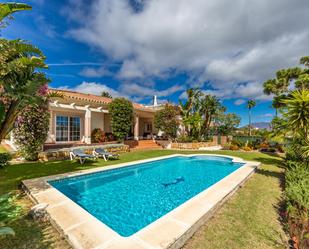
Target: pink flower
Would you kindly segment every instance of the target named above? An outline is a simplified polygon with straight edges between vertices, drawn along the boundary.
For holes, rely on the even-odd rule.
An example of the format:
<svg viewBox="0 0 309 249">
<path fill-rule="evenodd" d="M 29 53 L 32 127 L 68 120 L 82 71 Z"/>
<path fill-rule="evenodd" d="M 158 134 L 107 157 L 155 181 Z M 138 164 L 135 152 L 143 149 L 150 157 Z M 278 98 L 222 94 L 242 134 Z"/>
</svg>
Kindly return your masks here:
<svg viewBox="0 0 309 249">
<path fill-rule="evenodd" d="M 41 96 L 46 96 L 48 92 L 48 86 L 49 85 L 45 84 L 41 86 L 38 91 L 38 95 Z"/>
</svg>

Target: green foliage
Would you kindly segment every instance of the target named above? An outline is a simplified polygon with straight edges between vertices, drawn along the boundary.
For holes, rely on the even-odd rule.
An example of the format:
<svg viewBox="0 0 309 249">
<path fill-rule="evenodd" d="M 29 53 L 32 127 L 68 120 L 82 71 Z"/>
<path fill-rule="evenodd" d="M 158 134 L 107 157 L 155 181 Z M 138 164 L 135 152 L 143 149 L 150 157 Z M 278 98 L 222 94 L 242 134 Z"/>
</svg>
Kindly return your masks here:
<svg viewBox="0 0 309 249">
<path fill-rule="evenodd" d="M 12 158 L 10 154 L 8 153 L 0 153 L 0 168 L 2 168 L 10 164 L 9 163 L 9 162 Z"/>
<path fill-rule="evenodd" d="M 219 115 L 225 111 L 225 107 L 223 107 L 218 98 L 215 96 L 207 94 L 203 94 L 200 89 L 197 88 L 193 89 L 188 89 L 187 94 L 188 98 L 185 102 L 181 101 L 179 102 L 180 110 L 180 114 L 182 117 L 185 128 L 185 135 L 186 135 L 195 139 L 207 139 L 210 135 L 211 130 L 210 128 L 213 122 Z"/>
<path fill-rule="evenodd" d="M 119 140 L 124 140 L 124 139 L 130 131 L 132 127 L 133 117 L 133 107 L 132 103 L 128 100 L 124 98 L 115 98 L 109 105 L 109 114 L 110 112 L 112 118 L 111 121 L 112 131 L 114 136 Z"/>
<path fill-rule="evenodd" d="M 25 10 L 30 10 L 32 9 L 31 6 L 28 5 L 23 3 L 0 3 L 0 24 L 4 18 L 14 13 L 15 12 Z"/>
<path fill-rule="evenodd" d="M 177 117 L 178 113 L 178 112 L 175 107 L 173 105 L 166 103 L 163 108 L 155 113 L 154 122 L 154 126 L 159 130 L 163 131 L 168 138 L 170 139 L 174 139 L 177 137 L 177 133 L 179 125 L 179 122 Z"/>
<path fill-rule="evenodd" d="M 293 206 L 297 206 L 300 208 L 308 210 L 308 215 L 309 213 L 309 164 L 307 164 L 300 162 L 293 162 L 289 164 L 289 168 L 286 172 L 285 177 L 286 186 L 285 188 L 285 192 L 289 205 Z"/>
<path fill-rule="evenodd" d="M 234 138 L 231 142 L 231 145 L 236 145 L 238 147 L 244 147 L 246 144 L 247 143 L 241 140 L 235 139 Z"/>
<path fill-rule="evenodd" d="M 14 135 L 15 141 L 18 146 L 19 151 L 23 157 L 27 160 L 33 161 L 38 159 L 38 154 L 42 149 L 42 147 L 47 138 L 49 127 L 49 121 L 50 115 L 48 111 L 48 107 L 47 102 L 45 105 L 39 106 L 33 106 L 27 107 L 23 113 L 18 117 L 15 127 L 14 131 Z"/>
<path fill-rule="evenodd" d="M 290 86 L 293 82 L 295 84 L 296 90 L 302 90 L 309 89 L 309 56 L 305 56 L 300 59 L 300 63 L 304 67 L 297 67 L 279 70 L 276 74 L 276 78 L 268 80 L 264 82 L 264 93 L 268 95 L 272 94 L 276 95 L 275 96 L 273 105 L 275 109 L 284 107 L 284 103 L 281 102 L 281 99 L 284 99 L 286 94 L 289 94 L 290 90 Z"/>
<path fill-rule="evenodd" d="M 94 143 L 101 143 L 106 141 L 106 136 L 104 131 L 101 130 L 103 129 L 97 128 L 96 128 L 92 131 L 91 136 L 91 142 Z"/>
<path fill-rule="evenodd" d="M 285 187 L 285 195 L 287 203 L 288 219 L 291 237 L 297 237 L 297 248 L 306 248 L 309 244 L 309 185 L 309 164 L 300 162 L 289 162 L 289 167 L 286 172 L 285 179 L 286 186 Z"/>
<path fill-rule="evenodd" d="M 0 221 L 3 223 L 7 223 L 11 221 L 13 221 L 21 215 L 22 211 L 23 211 L 21 206 L 15 204 L 17 196 L 11 193 L 7 193 L 0 196 Z"/>
<path fill-rule="evenodd" d="M 9 235 L 15 235 L 15 233 L 13 229 L 9 227 L 6 227 L 2 226 L 2 228 L 0 223 L 0 236 Z"/>
<path fill-rule="evenodd" d="M 111 98 L 112 98 L 112 96 L 109 92 L 105 91 L 104 90 L 101 94 L 102 97 Z"/>
<path fill-rule="evenodd" d="M 256 102 L 255 101 L 251 99 L 252 100 L 248 100 L 247 104 L 247 108 L 250 109 L 251 109 L 256 106 Z"/>
<path fill-rule="evenodd" d="M 206 137 L 207 136 L 211 135 L 209 133 L 210 127 L 214 119 L 224 112 L 225 112 L 226 108 L 222 105 L 220 101 L 217 97 L 212 95 L 208 94 L 204 95 L 201 101 L 201 106 L 200 113 L 204 116 L 203 133 Z"/>
<path fill-rule="evenodd" d="M 186 117 L 183 118 L 183 123 L 186 127 L 190 127 L 189 129 L 190 137 L 192 137 L 194 139 L 199 139 L 201 131 L 202 125 L 201 125 L 203 120 L 201 116 L 198 112 L 196 112 Z"/>
<path fill-rule="evenodd" d="M 231 135 L 235 130 L 237 126 L 239 126 L 241 119 L 237 114 L 231 113 L 226 114 L 222 113 L 223 114 L 220 114 L 216 120 L 216 126 L 217 124 L 218 133 L 222 135 Z"/>
<path fill-rule="evenodd" d="M 251 136 L 251 128 L 252 130 L 251 122 L 251 118 L 252 120 L 251 115 L 251 109 L 255 107 L 256 106 L 256 102 L 255 101 L 251 99 L 252 100 L 248 100 L 247 105 L 247 107 L 249 111 L 249 126 L 248 124 L 249 132 L 249 136 Z"/>
<path fill-rule="evenodd" d="M 14 40 L 10 41 L 5 39 L 0 39 L 0 100 L 1 106 L 4 105 L 4 113 L 2 112 L 0 124 L 0 140 L 4 138 L 12 128 L 17 117 L 28 106 L 43 102 L 46 100 L 47 96 L 40 94 L 40 89 L 45 87 L 49 80 L 44 76 L 46 75 L 39 70 L 47 68 L 44 62 L 45 58 L 39 49 L 31 45 L 20 40 Z"/>
<path fill-rule="evenodd" d="M 283 103 L 286 105 L 286 109 L 283 113 L 283 117 L 286 120 L 288 129 L 293 131 L 294 134 L 302 135 L 305 137 L 309 136 L 308 135 L 309 129 L 309 90 L 302 90 L 298 91 L 295 91 L 291 92 L 290 96 L 284 100 L 283 99 Z"/>
</svg>

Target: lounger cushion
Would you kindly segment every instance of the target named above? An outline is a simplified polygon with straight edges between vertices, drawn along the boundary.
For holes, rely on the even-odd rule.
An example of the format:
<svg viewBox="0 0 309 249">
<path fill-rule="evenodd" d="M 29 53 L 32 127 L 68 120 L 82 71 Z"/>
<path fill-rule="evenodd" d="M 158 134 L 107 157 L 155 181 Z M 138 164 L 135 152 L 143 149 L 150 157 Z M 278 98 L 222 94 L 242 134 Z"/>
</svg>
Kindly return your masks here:
<svg viewBox="0 0 309 249">
<path fill-rule="evenodd" d="M 83 153 L 85 152 L 81 149 L 75 149 L 72 151 L 75 156 L 82 158 L 93 158 L 94 156 L 89 154 Z"/>
</svg>

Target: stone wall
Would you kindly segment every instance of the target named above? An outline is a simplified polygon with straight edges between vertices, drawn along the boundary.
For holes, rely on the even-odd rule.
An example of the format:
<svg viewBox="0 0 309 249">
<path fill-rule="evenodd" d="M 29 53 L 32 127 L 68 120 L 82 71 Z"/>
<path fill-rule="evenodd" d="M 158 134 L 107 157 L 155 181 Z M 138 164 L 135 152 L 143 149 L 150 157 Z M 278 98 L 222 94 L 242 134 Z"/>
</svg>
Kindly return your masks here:
<svg viewBox="0 0 309 249">
<path fill-rule="evenodd" d="M 120 153 L 127 152 L 129 151 L 129 147 L 128 145 L 120 144 L 107 144 L 107 145 L 87 146 L 81 146 L 69 148 L 57 149 L 53 150 L 49 150 L 39 153 L 39 160 L 42 161 L 62 160 L 66 160 L 70 158 L 69 153 L 70 155 L 70 151 L 76 148 L 77 149 L 84 149 L 85 153 L 90 154 L 92 154 L 93 149 L 98 147 L 106 149 L 106 151 L 111 152 L 115 152 Z"/>
<path fill-rule="evenodd" d="M 221 136 L 219 139 L 218 136 L 213 136 L 213 141 L 205 142 L 198 142 L 180 143 L 171 143 L 170 149 L 184 149 L 193 150 L 197 150 L 201 148 L 210 147 L 214 146 L 223 145 L 227 143 L 228 139 L 226 136 Z"/>
</svg>

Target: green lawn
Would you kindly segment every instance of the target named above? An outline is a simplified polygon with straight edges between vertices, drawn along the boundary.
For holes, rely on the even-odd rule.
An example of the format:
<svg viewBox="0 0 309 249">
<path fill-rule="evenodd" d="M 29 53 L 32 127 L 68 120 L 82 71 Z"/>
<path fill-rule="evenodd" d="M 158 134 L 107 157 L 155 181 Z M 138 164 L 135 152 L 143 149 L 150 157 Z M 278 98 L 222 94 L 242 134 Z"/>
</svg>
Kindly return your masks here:
<svg viewBox="0 0 309 249">
<path fill-rule="evenodd" d="M 282 169 L 278 167 L 281 163 L 281 159 L 260 153 L 224 151 L 206 152 L 211 153 L 230 155 L 241 157 L 247 160 L 261 161 L 263 165 L 251 179 L 225 204 L 209 222 L 201 228 L 185 246 L 186 249 L 195 248 L 286 248 L 286 237 L 278 220 L 278 204 L 281 198 L 280 178 L 282 177 Z M 187 151 L 182 152 L 178 151 L 159 150 L 157 151 L 147 151 L 133 152 L 122 154 L 119 160 L 105 162 L 101 159 L 96 162 L 88 162 L 83 165 L 78 164 L 77 162 L 63 161 L 39 163 L 31 163 L 12 165 L 4 169 L 0 170 L 0 195 L 12 192 L 13 198 L 0 200 L 0 220 L 6 219 L 8 224 L 16 230 L 16 237 L 8 237 L 0 239 L 0 248 L 69 248 L 67 244 L 60 237 L 48 223 L 44 224 L 38 224 L 27 217 L 26 214 L 31 204 L 29 200 L 17 190 L 21 180 L 26 179 L 80 170 L 143 159 L 176 153 L 183 153 L 188 154 L 192 152 Z M 15 216 L 10 215 L 8 218 L 7 213 L 14 213 Z M 193 152 L 194 153 L 204 153 L 202 152 Z"/>
</svg>

